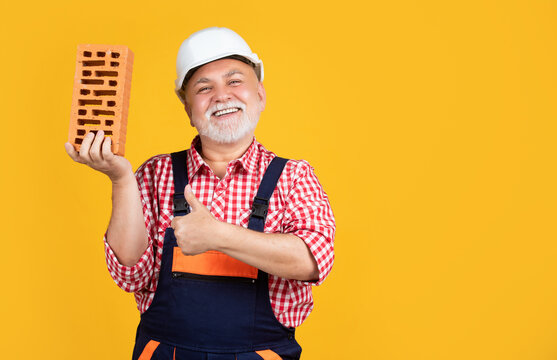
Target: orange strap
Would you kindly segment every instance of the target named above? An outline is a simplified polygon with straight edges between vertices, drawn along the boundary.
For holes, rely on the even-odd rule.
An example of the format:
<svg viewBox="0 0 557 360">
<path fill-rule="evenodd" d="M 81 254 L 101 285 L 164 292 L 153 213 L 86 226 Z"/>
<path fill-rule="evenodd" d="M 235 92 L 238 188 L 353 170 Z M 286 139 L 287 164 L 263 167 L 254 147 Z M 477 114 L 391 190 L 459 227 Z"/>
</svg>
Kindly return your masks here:
<svg viewBox="0 0 557 360">
<path fill-rule="evenodd" d="M 179 247 L 174 247 L 173 252 L 173 257 L 172 272 L 182 272 L 201 275 L 214 276 L 242 277 L 246 278 L 257 279 L 258 269 L 254 267 L 244 263 L 225 254 L 217 251 L 210 251 L 194 256 L 188 256 L 184 255 Z"/>
<path fill-rule="evenodd" d="M 282 360 L 282 358 L 277 354 L 271 350 L 263 350 L 259 351 L 256 351 L 257 354 L 263 358 L 261 359 L 268 360 Z"/>
<path fill-rule="evenodd" d="M 150 360 L 154 352 L 159 345 L 161 343 L 153 340 L 150 340 L 143 350 L 143 351 L 138 360 Z"/>
</svg>

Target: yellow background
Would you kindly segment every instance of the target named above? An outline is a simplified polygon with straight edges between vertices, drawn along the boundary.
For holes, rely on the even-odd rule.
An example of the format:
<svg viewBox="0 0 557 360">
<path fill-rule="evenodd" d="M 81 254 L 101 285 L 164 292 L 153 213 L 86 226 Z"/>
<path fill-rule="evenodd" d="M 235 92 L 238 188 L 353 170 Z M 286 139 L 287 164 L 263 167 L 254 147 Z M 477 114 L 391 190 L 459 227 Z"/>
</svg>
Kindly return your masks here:
<svg viewBox="0 0 557 360">
<path fill-rule="evenodd" d="M 65 155 L 77 43 L 127 44 L 135 54 L 126 155 L 135 168 L 152 155 L 188 147 L 194 133 L 174 92 L 175 54 L 186 35 L 208 26 L 227 26 L 241 34 L 264 61 L 268 103 L 256 133 L 259 140 L 281 156 L 310 160 L 330 197 L 337 219 L 336 264 L 327 282 L 315 291 L 316 309 L 298 332 L 305 359 L 437 360 L 444 359 L 557 360 L 556 163 L 557 3 L 553 1 L 344 1 L 340 2 L 296 1 L 173 1 L 5 1 L 0 6 L 2 127 L 0 132 L 2 221 L 0 320 L 2 359 L 130 359 L 138 316 L 133 297 L 116 288 L 105 267 L 102 237 L 110 215 L 110 185 L 107 178 L 73 162 Z"/>
</svg>

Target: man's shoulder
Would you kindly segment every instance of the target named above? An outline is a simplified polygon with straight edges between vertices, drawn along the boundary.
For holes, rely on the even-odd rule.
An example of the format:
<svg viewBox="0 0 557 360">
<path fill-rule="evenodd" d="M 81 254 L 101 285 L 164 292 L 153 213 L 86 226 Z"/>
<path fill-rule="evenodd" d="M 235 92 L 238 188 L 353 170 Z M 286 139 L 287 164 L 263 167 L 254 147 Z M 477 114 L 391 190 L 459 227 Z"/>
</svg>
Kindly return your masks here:
<svg viewBox="0 0 557 360">
<path fill-rule="evenodd" d="M 293 159 L 268 151 L 263 156 L 266 169 L 275 157 L 281 157 L 287 159 L 287 161 L 285 165 L 280 178 L 279 183 L 289 184 L 290 187 L 301 179 L 309 175 L 313 177 L 314 169 L 308 161 L 304 159 Z"/>
<path fill-rule="evenodd" d="M 313 167 L 309 163 L 307 160 L 301 159 L 292 159 L 288 157 L 277 154 L 267 149 L 260 143 L 256 141 L 256 145 L 263 161 L 268 165 L 275 157 L 279 157 L 286 158 L 288 161 L 285 166 L 284 172 L 303 173 L 309 171 L 313 171 Z"/>
<path fill-rule="evenodd" d="M 171 163 L 171 158 L 170 154 L 159 154 L 149 158 L 140 165 L 136 171 L 136 175 L 148 173 L 155 174 L 165 170 Z"/>
<path fill-rule="evenodd" d="M 169 152 L 168 154 L 160 154 L 152 156 L 146 160 L 145 160 L 141 166 L 150 165 L 150 166 L 159 164 L 171 161 Z"/>
<path fill-rule="evenodd" d="M 314 169 L 307 160 L 301 159 L 289 159 L 286 164 L 283 172 L 286 173 L 286 177 L 291 181 L 295 181 L 295 180 L 306 176 L 313 173 Z"/>
</svg>

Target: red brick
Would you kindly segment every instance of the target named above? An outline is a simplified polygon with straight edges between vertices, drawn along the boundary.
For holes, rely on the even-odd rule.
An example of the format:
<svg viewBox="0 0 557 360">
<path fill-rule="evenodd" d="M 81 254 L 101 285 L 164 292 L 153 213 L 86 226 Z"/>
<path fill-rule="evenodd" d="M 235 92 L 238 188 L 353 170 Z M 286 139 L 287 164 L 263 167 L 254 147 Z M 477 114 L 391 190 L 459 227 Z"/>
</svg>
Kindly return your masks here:
<svg viewBox="0 0 557 360">
<path fill-rule="evenodd" d="M 78 46 L 69 131 L 69 141 L 79 151 L 83 139 L 88 132 L 93 131 L 103 130 L 107 136 L 112 137 L 112 152 L 124 157 L 129 101 L 134 53 L 126 46 L 116 45 L 99 45 L 83 44 Z"/>
</svg>

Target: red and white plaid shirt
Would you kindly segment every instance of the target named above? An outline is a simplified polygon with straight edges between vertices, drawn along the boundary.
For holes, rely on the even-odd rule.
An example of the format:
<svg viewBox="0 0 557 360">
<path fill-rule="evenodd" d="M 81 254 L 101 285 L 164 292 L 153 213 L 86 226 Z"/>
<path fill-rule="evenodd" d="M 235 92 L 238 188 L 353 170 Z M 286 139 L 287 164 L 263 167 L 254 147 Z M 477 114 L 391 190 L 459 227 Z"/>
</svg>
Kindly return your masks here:
<svg viewBox="0 0 557 360">
<path fill-rule="evenodd" d="M 319 271 L 319 279 L 316 283 L 284 279 L 269 274 L 269 288 L 271 305 L 278 320 L 286 327 L 297 327 L 304 321 L 313 309 L 313 300 L 311 286 L 321 284 L 330 272 L 334 261 L 333 243 L 335 231 L 335 222 L 328 198 L 309 164 L 305 161 L 290 160 L 286 165 L 270 201 L 265 227 L 265 233 L 288 233 L 296 235 L 306 243 L 316 260 Z M 131 267 L 121 265 L 104 237 L 106 258 L 108 270 L 118 286 L 128 292 L 134 292 L 138 308 L 142 314 L 152 303 L 159 276 L 165 230 L 170 226 L 173 215 L 173 204 L 172 197 L 174 190 L 171 157 L 167 154 L 152 157 L 139 167 L 136 173 L 148 236 L 148 248 L 137 263 Z M 218 220 L 246 227 L 250 216 L 252 202 L 267 167 L 276 155 L 266 149 L 255 139 L 242 157 L 229 163 L 224 178 L 220 179 L 214 174 L 195 148 L 199 141 L 197 136 L 193 141 L 187 157 L 188 180 L 196 197 L 203 203 Z"/>
</svg>

